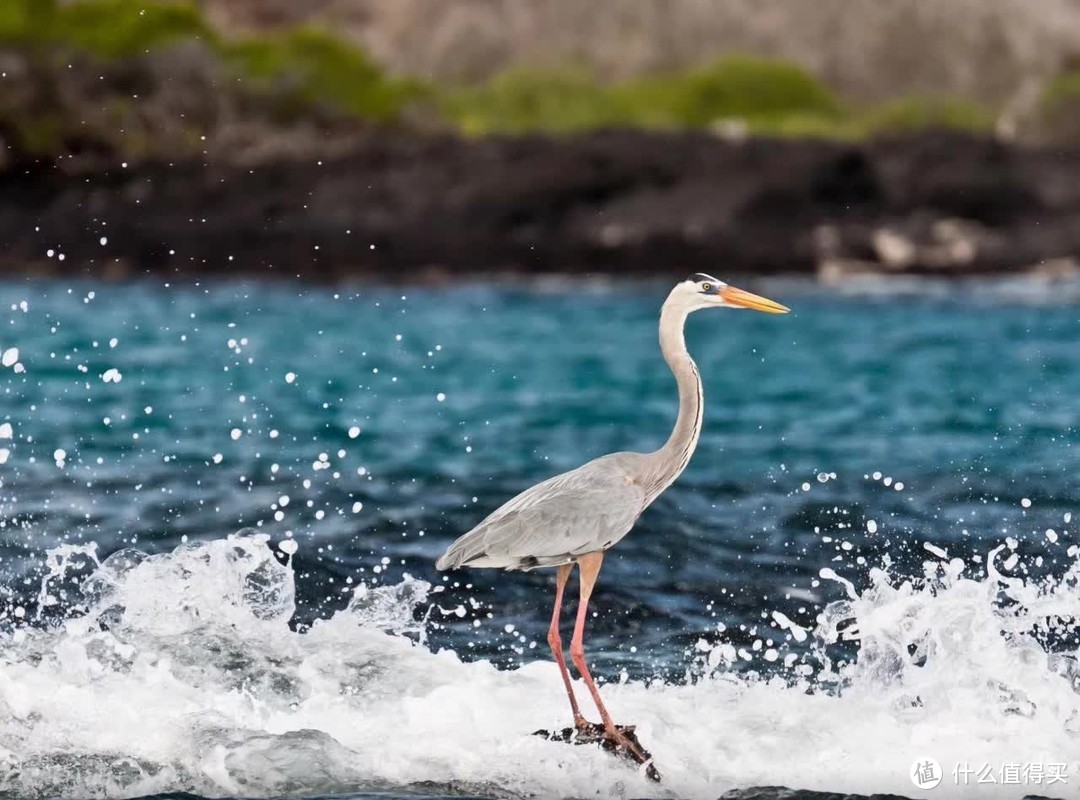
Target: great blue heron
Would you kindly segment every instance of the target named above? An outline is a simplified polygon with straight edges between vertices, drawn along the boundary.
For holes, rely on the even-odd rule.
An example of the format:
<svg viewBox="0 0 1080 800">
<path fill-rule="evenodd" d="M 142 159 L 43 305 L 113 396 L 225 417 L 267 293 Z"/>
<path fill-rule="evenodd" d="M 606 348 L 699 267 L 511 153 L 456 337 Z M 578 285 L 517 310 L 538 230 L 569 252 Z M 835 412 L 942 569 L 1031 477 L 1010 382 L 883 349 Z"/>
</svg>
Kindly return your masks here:
<svg viewBox="0 0 1080 800">
<path fill-rule="evenodd" d="M 787 307 L 699 273 L 676 285 L 662 306 L 659 325 L 660 350 L 677 380 L 680 407 L 674 429 L 664 445 L 652 453 L 622 452 L 603 456 L 529 488 L 494 511 L 472 530 L 455 541 L 435 565 L 440 571 L 464 566 L 524 570 L 540 567 L 557 567 L 554 609 L 547 637 L 568 695 L 577 732 L 584 733 L 600 727 L 586 721 L 579 708 L 563 653 L 559 624 L 564 589 L 575 563 L 579 566 L 580 600 L 570 650 L 572 659 L 601 716 L 604 737 L 643 763 L 647 760 L 640 747 L 616 726 L 604 705 L 586 664 L 583 643 L 588 604 L 605 552 L 628 533 L 641 514 L 684 470 L 697 444 L 702 424 L 703 394 L 699 372 L 684 343 L 684 323 L 691 312 L 707 308 L 747 308 L 772 313 L 787 313 Z"/>
</svg>

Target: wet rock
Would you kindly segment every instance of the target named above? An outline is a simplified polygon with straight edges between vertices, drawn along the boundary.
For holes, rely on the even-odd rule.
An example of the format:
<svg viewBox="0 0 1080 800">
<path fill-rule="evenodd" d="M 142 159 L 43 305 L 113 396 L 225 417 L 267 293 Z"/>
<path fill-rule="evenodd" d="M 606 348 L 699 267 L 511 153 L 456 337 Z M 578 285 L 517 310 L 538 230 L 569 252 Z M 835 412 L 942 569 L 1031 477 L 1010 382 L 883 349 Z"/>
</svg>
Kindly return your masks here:
<svg viewBox="0 0 1080 800">
<path fill-rule="evenodd" d="M 756 787 L 729 791 L 721 796 L 720 800 L 912 800 L 909 797 L 891 794 L 873 794 L 869 795 L 836 793 L 793 789 L 780 786 L 776 787 Z M 1046 798 L 1034 795 L 1025 795 L 1022 800 L 1046 800 Z"/>
<path fill-rule="evenodd" d="M 438 282 L 469 274 L 610 274 L 665 278 L 700 270 L 728 274 L 804 274 L 835 282 L 866 274 L 947 277 L 1026 272 L 1067 278 L 1074 254 L 1080 253 L 1080 152 L 1042 151 L 964 135 L 933 133 L 857 144 L 725 138 L 703 133 L 601 132 L 576 136 L 464 139 L 444 134 L 421 135 L 383 128 L 332 135 L 275 134 L 238 123 L 199 159 L 151 157 L 123 167 L 119 157 L 99 152 L 63 166 L 25 160 L 0 167 L 0 270 L 13 273 L 94 275 L 120 279 L 143 273 L 192 276 L 245 274 L 333 281 L 367 279 Z M 197 91 L 171 84 L 159 90 L 195 114 L 210 117 L 214 110 L 195 106 Z M 181 64 L 192 54 L 177 51 L 171 57 Z M 192 86 L 205 78 L 192 66 Z"/>
<path fill-rule="evenodd" d="M 577 745 L 596 745 L 619 758 L 641 766 L 647 778 L 656 783 L 662 782 L 661 774 L 653 761 L 652 755 L 643 747 L 636 734 L 636 726 L 617 725 L 616 729 L 624 738 L 624 743 L 619 743 L 608 738 L 603 725 L 598 723 L 585 723 L 578 727 L 570 727 L 555 731 L 536 730 L 532 734 L 548 740 Z"/>
<path fill-rule="evenodd" d="M 859 795 L 791 789 L 786 787 L 754 787 L 754 788 L 734 790 L 724 793 L 719 800 L 911 800 L 903 796 L 888 794 Z"/>
</svg>

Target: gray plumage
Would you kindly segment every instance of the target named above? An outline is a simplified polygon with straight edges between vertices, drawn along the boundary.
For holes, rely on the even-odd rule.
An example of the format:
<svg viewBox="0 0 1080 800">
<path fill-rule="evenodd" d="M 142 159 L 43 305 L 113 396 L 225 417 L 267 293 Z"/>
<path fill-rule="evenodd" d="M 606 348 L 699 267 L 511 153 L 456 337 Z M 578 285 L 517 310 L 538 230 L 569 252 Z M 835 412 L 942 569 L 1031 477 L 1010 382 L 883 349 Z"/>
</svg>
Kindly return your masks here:
<svg viewBox="0 0 1080 800">
<path fill-rule="evenodd" d="M 633 482 L 634 460 L 643 456 L 633 453 L 617 453 L 599 458 L 571 471 L 553 477 L 523 492 L 496 510 L 471 531 L 457 540 L 437 562 L 437 569 L 444 570 L 461 566 L 524 569 L 565 564 L 582 554 L 606 549 L 627 534 L 646 506 L 646 494 L 642 486 Z"/>
<path fill-rule="evenodd" d="M 475 528 L 455 541 L 435 565 L 440 571 L 464 566 L 527 570 L 570 563 L 585 554 L 607 550 L 629 532 L 640 515 L 684 470 L 697 444 L 701 429 L 703 400 L 699 373 L 684 344 L 683 329 L 688 314 L 700 308 L 744 304 L 732 301 L 735 295 L 769 303 L 701 273 L 675 286 L 661 309 L 659 332 L 661 350 L 676 379 L 679 393 L 679 411 L 675 426 L 665 445 L 650 453 L 622 452 L 604 456 L 529 488 L 494 511 Z M 786 310 L 772 302 L 773 308 Z"/>
</svg>

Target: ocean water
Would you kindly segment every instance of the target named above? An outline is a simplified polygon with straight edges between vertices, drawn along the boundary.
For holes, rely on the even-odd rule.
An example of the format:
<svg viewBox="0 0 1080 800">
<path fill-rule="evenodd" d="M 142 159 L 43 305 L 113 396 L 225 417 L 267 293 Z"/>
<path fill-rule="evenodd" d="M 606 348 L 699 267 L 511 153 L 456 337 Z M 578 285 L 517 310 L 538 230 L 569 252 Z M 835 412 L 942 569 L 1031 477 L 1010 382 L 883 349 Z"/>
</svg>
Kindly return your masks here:
<svg viewBox="0 0 1080 800">
<path fill-rule="evenodd" d="M 598 749 L 545 742 L 529 732 L 569 724 L 569 708 L 545 641 L 553 590 L 551 571 L 435 573 L 432 562 L 450 542 L 519 490 L 607 451 L 656 448 L 675 419 L 675 386 L 656 346 L 656 319 L 666 285 L 553 282 L 444 288 L 311 288 L 293 284 L 147 283 L 6 282 L 0 294 L 0 797 L 133 797 L 181 791 L 205 797 L 404 796 L 715 798 L 732 789 L 779 784 L 834 791 L 916 794 L 911 767 L 933 757 L 944 772 L 942 796 L 1075 797 L 1080 788 L 1080 540 L 1073 515 L 1080 515 L 1080 292 L 1075 285 L 1015 281 L 957 284 L 858 284 L 839 292 L 781 280 L 746 285 L 794 308 L 786 317 L 720 310 L 693 315 L 686 336 L 705 381 L 705 430 L 691 466 L 604 561 L 585 645 L 616 722 L 634 723 L 665 777 L 660 786 Z"/>
</svg>

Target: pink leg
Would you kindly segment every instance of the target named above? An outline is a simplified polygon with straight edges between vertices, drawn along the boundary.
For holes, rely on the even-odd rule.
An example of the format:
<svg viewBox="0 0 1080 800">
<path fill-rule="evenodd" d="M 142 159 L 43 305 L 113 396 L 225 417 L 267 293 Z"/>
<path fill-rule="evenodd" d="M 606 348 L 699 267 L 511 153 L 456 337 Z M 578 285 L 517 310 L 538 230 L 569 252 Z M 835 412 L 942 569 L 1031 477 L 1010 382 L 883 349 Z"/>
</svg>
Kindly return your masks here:
<svg viewBox="0 0 1080 800">
<path fill-rule="evenodd" d="M 651 763 L 651 759 L 634 740 L 629 739 L 624 730 L 633 731 L 633 726 L 621 730 L 616 727 L 601 698 L 586 664 L 583 644 L 584 626 L 588 610 L 588 603 L 603 560 L 603 551 L 588 554 L 579 558 L 580 601 L 571 646 L 571 657 L 576 667 L 586 684 L 602 719 L 605 737 L 630 753 L 639 763 L 649 765 L 649 777 L 659 781 L 659 774 Z"/>
<path fill-rule="evenodd" d="M 547 640 L 552 650 L 571 704 L 575 727 L 580 728 L 588 724 L 581 713 L 573 690 L 571 678 L 564 658 L 559 626 L 564 589 L 573 568 L 573 563 L 558 567 L 556 575 L 556 594 L 551 623 L 549 628 Z"/>
<path fill-rule="evenodd" d="M 585 555 L 579 558 L 580 601 L 571 646 L 571 656 L 574 664 L 585 682 L 599 712 L 607 735 L 611 737 L 617 736 L 616 728 L 602 700 L 586 664 L 583 645 L 584 626 L 587 614 L 588 604 L 603 558 L 603 551 Z"/>
</svg>

